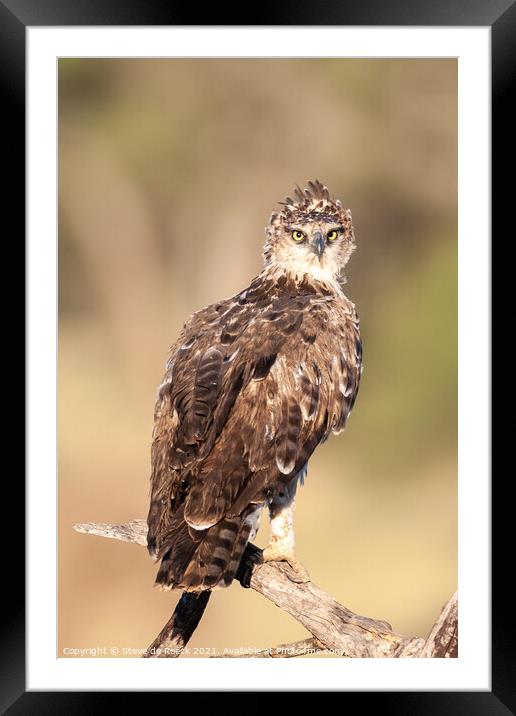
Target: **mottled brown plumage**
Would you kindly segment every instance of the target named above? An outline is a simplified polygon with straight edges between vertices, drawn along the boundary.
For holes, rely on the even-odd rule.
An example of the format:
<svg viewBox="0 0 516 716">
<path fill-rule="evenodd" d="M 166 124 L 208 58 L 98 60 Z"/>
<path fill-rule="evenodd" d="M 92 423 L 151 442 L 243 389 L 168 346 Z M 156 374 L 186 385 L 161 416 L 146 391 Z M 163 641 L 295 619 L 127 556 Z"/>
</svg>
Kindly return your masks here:
<svg viewBox="0 0 516 716">
<path fill-rule="evenodd" d="M 305 192 L 297 187 L 293 199 L 287 197 L 282 210 L 271 215 L 264 252 L 264 269 L 243 292 L 195 313 L 186 323 L 171 352 L 156 404 L 152 451 L 151 500 L 148 518 L 150 553 L 161 562 L 156 582 L 163 587 L 202 590 L 231 584 L 246 544 L 254 531 L 262 507 L 291 490 L 317 445 L 344 428 L 358 390 L 361 371 L 361 348 L 358 319 L 353 304 L 343 295 L 340 274 L 354 247 L 351 217 L 320 182 L 310 182 Z"/>
</svg>

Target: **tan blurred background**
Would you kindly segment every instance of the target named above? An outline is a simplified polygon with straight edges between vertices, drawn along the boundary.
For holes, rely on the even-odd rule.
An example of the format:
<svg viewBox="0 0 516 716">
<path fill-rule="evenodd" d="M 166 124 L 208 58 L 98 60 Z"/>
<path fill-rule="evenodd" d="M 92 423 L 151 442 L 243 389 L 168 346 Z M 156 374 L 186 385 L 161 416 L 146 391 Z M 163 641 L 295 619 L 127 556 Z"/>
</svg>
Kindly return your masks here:
<svg viewBox="0 0 516 716">
<path fill-rule="evenodd" d="M 347 430 L 317 450 L 297 506 L 297 551 L 315 582 L 355 612 L 388 620 L 405 635 L 425 635 L 456 585 L 457 253 L 457 65 L 455 60 L 65 60 L 59 62 L 59 653 L 65 648 L 147 647 L 170 615 L 178 595 L 152 589 L 156 567 L 143 548 L 75 533 L 71 526 L 80 521 L 124 522 L 147 514 L 150 437 L 154 399 L 170 346 L 189 313 L 241 289 L 260 271 L 263 229 L 276 202 L 282 200 L 295 183 L 318 177 L 353 211 L 358 248 L 349 265 L 347 292 L 359 309 L 364 343 L 364 373 L 360 394 Z M 214 594 L 191 647 L 265 647 L 307 636 L 302 627 L 259 595 L 236 584 Z M 265 545 L 268 531 L 265 519 L 256 542 Z"/>
</svg>

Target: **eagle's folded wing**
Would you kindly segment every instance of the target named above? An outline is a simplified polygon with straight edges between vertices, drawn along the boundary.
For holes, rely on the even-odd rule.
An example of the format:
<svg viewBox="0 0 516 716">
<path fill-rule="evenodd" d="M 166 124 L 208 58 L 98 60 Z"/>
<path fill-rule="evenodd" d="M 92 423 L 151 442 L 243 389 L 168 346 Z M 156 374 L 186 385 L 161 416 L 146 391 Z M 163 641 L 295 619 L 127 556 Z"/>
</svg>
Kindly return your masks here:
<svg viewBox="0 0 516 716">
<path fill-rule="evenodd" d="M 192 317 L 172 351 L 165 378 L 160 388 L 156 408 L 152 460 L 152 495 L 149 519 L 149 548 L 159 557 L 173 540 L 179 521 L 186 521 L 192 531 L 206 530 L 224 518 L 240 514 L 254 502 L 263 502 L 283 481 L 287 482 L 301 470 L 317 445 L 333 431 L 342 431 L 358 390 L 361 358 L 357 322 L 352 312 L 342 321 L 334 322 L 324 303 L 307 296 L 276 304 L 264 295 L 263 307 L 253 297 L 241 295 L 224 303 L 211 306 Z"/>
</svg>

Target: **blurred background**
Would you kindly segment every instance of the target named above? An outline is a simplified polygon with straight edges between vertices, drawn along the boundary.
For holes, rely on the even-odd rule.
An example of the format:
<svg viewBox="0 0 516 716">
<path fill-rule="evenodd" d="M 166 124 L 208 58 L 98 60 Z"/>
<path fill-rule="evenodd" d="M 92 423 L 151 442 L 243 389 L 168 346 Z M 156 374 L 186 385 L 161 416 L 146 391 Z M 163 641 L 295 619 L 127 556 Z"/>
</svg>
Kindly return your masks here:
<svg viewBox="0 0 516 716">
<path fill-rule="evenodd" d="M 364 346 L 364 373 L 359 397 L 346 431 L 317 450 L 296 504 L 297 553 L 316 583 L 353 611 L 389 621 L 400 634 L 425 636 L 457 583 L 457 172 L 457 64 L 455 60 L 311 59 L 276 60 L 162 59 L 61 59 L 59 69 L 59 657 L 67 647 L 147 647 L 168 619 L 179 595 L 153 589 L 156 567 L 143 548 L 73 532 L 72 525 L 82 521 L 124 522 L 147 515 L 153 403 L 169 349 L 185 319 L 194 311 L 244 288 L 260 269 L 264 227 L 275 204 L 308 178 L 319 178 L 352 210 L 358 247 L 348 266 L 347 294 L 359 308 Z M 190 645 L 202 647 L 266 647 L 306 637 L 303 627 L 259 595 L 236 584 L 215 593 Z M 269 530 L 264 519 L 256 543 L 265 546 Z"/>
</svg>

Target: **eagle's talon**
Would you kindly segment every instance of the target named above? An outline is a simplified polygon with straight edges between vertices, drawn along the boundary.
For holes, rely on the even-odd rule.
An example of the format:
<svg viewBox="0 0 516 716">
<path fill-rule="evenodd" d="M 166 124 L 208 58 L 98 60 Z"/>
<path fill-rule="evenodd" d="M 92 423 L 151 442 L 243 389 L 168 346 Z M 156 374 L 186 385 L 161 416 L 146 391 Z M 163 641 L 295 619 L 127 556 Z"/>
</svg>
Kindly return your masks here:
<svg viewBox="0 0 516 716">
<path fill-rule="evenodd" d="M 292 582 L 299 583 L 307 583 L 311 581 L 310 576 L 308 572 L 302 563 L 294 557 L 290 557 L 284 561 L 286 561 L 290 568 L 288 575 Z"/>
<path fill-rule="evenodd" d="M 251 584 L 251 579 L 255 566 L 263 562 L 262 552 L 253 545 L 248 544 L 242 557 L 236 574 L 236 578 L 244 588 L 250 588 Z"/>
<path fill-rule="evenodd" d="M 283 553 L 279 552 L 273 548 L 267 547 L 263 552 L 263 562 L 286 562 L 289 568 L 287 574 L 290 580 L 296 583 L 307 583 L 311 581 L 309 574 L 305 567 L 297 558 L 294 554 L 288 553 Z"/>
</svg>

